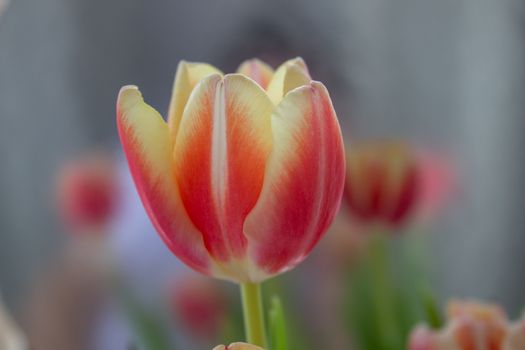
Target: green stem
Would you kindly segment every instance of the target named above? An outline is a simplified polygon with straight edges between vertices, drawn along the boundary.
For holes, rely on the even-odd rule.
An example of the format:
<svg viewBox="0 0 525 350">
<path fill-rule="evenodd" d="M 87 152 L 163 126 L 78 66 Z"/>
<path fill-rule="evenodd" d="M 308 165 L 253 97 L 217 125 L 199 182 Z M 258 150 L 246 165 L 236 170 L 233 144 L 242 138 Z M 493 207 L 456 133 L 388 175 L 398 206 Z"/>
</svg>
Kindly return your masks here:
<svg viewBox="0 0 525 350">
<path fill-rule="evenodd" d="M 266 332 L 263 311 L 261 287 L 259 283 L 244 283 L 240 285 L 241 289 L 241 293 L 244 319 L 246 338 L 249 343 L 265 348 L 267 348 Z"/>
<path fill-rule="evenodd" d="M 395 328 L 397 326 L 395 318 L 395 308 L 393 304 L 393 291 L 389 273 L 387 257 L 387 237 L 381 233 L 376 233 L 372 239 L 372 250 L 371 254 L 372 262 L 372 276 L 373 289 L 375 293 L 374 299 L 375 299 L 376 316 L 378 331 L 378 335 L 383 345 L 382 349 L 396 349 L 398 340 Z"/>
</svg>

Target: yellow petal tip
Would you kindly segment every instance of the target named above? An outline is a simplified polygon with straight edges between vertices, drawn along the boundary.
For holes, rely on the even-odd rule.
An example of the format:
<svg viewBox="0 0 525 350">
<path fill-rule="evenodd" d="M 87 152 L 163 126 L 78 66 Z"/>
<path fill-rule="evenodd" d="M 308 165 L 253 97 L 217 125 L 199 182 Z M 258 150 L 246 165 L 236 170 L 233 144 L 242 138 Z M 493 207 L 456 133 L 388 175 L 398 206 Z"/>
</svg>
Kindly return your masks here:
<svg viewBox="0 0 525 350">
<path fill-rule="evenodd" d="M 304 67 L 305 68 L 307 67 L 305 62 L 303 58 L 299 56 L 296 57 L 290 60 L 290 63 L 297 64 L 298 64 Z"/>
<path fill-rule="evenodd" d="M 120 109 L 124 110 L 128 110 L 133 107 L 137 103 L 143 101 L 142 95 L 137 86 L 133 85 L 127 85 L 122 87 L 119 93 L 117 103 Z"/>
<path fill-rule="evenodd" d="M 312 80 L 311 82 L 310 80 L 310 86 L 315 89 L 326 90 L 327 90 L 325 86 L 322 82 L 318 81 L 316 81 Z"/>
</svg>

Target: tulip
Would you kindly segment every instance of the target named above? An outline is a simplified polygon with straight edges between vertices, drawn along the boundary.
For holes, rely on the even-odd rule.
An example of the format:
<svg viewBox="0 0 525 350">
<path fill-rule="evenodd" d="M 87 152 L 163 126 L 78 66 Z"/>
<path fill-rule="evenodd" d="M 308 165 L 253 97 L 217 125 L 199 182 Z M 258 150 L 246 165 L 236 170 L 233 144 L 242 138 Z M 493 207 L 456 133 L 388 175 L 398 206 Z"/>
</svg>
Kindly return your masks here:
<svg viewBox="0 0 525 350">
<path fill-rule="evenodd" d="M 128 85 L 121 89 L 117 104 L 118 129 L 134 180 L 146 210 L 160 235 L 172 252 L 187 264 L 202 273 L 239 282 L 258 282 L 293 268 L 305 258 L 329 226 L 338 208 L 344 183 L 344 152 L 340 129 L 326 88 L 319 82 L 311 81 L 304 62 L 300 58 L 283 63 L 272 76 L 265 91 L 257 81 L 262 83 L 268 79 L 268 68 L 257 60 L 240 65 L 243 73 L 222 75 L 216 68 L 206 64 L 180 62 L 177 72 L 167 122 L 151 107 L 145 103 L 137 87 Z"/>
<path fill-rule="evenodd" d="M 418 326 L 411 334 L 409 345 L 409 350 L 469 350 L 473 349 L 502 350 L 520 350 L 525 348 L 525 319 L 510 325 L 506 315 L 500 306 L 473 302 L 454 301 L 449 304 L 448 311 L 449 322 L 445 329 L 434 331 L 423 325 Z"/>
<path fill-rule="evenodd" d="M 107 225 L 115 210 L 117 202 L 117 186 L 114 166 L 110 159 L 102 154 L 93 154 L 68 162 L 60 169 L 57 188 L 58 206 L 64 222 L 75 232 L 101 232 Z"/>
<path fill-rule="evenodd" d="M 424 151 L 415 151 L 406 144 L 398 141 L 383 141 L 358 144 L 353 144 L 347 153 L 347 167 L 345 193 L 346 206 L 354 224 L 366 228 L 378 224 L 389 229 L 397 229 L 415 222 L 426 221 L 437 213 L 456 188 L 456 183 L 453 168 L 450 161 L 441 155 Z"/>
<path fill-rule="evenodd" d="M 487 343 L 490 348 L 495 348 L 501 344 L 506 333 L 507 321 L 507 317 L 504 311 L 498 305 L 483 304 L 475 302 L 451 301 L 448 307 L 448 317 L 453 320 L 458 320 L 464 327 L 458 327 L 458 336 L 461 342 L 465 344 L 469 342 L 474 343 L 477 336 L 477 343 Z M 478 332 L 480 328 L 484 332 Z M 479 339 L 483 336 L 483 340 Z"/>
<path fill-rule="evenodd" d="M 228 346 L 222 345 L 217 346 L 212 350 L 265 350 L 260 347 L 253 345 L 245 343 L 241 343 L 239 342 L 237 343 L 233 343 Z"/>
<path fill-rule="evenodd" d="M 346 203 L 353 218 L 362 223 L 377 222 L 395 227 L 404 223 L 414 209 L 419 189 L 419 177 L 417 165 L 415 158 L 408 148 L 400 143 L 389 142 L 354 145 L 347 153 L 347 167 L 345 193 Z"/>
<path fill-rule="evenodd" d="M 305 259 L 329 226 L 340 204 L 344 183 L 345 164 L 343 143 L 340 128 L 328 92 L 322 83 L 311 80 L 303 59 L 297 58 L 286 62 L 273 73 L 269 67 L 256 59 L 240 65 L 240 73 L 223 75 L 219 70 L 207 64 L 181 62 L 176 73 L 173 93 L 166 122 L 153 108 L 146 104 L 136 86 L 126 86 L 121 89 L 117 103 L 117 121 L 119 133 L 138 192 L 149 216 L 161 237 L 174 254 L 191 267 L 205 274 L 242 283 L 243 295 L 260 294 L 253 285 L 292 268 Z"/>
</svg>

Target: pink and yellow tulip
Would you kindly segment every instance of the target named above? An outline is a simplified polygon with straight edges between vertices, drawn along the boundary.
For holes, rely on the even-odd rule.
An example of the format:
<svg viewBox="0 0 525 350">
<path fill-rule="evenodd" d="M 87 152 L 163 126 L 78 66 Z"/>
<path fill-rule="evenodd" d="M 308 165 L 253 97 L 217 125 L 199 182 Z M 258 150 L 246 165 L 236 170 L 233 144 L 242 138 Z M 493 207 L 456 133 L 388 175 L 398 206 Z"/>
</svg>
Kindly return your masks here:
<svg viewBox="0 0 525 350">
<path fill-rule="evenodd" d="M 311 80 L 305 63 L 298 58 L 286 62 L 275 71 L 256 59 L 241 64 L 238 74 L 224 74 L 208 64 L 180 62 L 176 75 L 172 98 L 166 122 L 157 111 L 147 104 L 136 86 L 126 86 L 121 89 L 117 103 L 117 118 L 119 133 L 133 177 L 146 210 L 160 235 L 171 251 L 188 265 L 205 274 L 242 283 L 254 283 L 291 269 L 305 258 L 328 228 L 339 206 L 344 183 L 345 165 L 344 150 L 340 129 L 328 92 L 322 83 Z"/>
</svg>

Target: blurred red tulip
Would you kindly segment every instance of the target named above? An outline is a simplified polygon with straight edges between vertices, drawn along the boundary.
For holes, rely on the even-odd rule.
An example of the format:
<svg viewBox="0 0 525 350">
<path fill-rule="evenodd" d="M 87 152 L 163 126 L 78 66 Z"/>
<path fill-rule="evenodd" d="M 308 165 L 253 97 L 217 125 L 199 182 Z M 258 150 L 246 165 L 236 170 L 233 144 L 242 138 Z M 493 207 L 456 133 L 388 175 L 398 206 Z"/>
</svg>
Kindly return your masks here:
<svg viewBox="0 0 525 350">
<path fill-rule="evenodd" d="M 114 212 L 117 202 L 117 194 L 116 175 L 113 163 L 108 156 L 101 154 L 95 154 L 74 160 L 64 165 L 60 170 L 58 181 L 58 204 L 61 216 L 66 225 L 76 232 L 94 231 L 98 232 L 107 225 L 109 220 Z"/>
<path fill-rule="evenodd" d="M 350 214 L 354 221 L 361 225 L 381 224 L 393 228 L 398 228 L 415 219 L 424 218 L 434 214 L 446 198 L 453 185 L 453 176 L 450 164 L 443 158 L 423 152 L 417 152 L 401 142 L 391 141 L 379 141 L 348 146 L 347 155 L 347 167 L 345 193 L 346 205 Z"/>
<path fill-rule="evenodd" d="M 171 307 L 175 317 L 180 323 L 184 327 L 197 338 L 213 339 L 219 334 L 226 320 L 228 305 L 228 300 L 224 292 L 217 283 L 208 279 L 198 276 L 190 276 L 176 280 L 178 282 L 172 286 L 171 295 Z"/>
<path fill-rule="evenodd" d="M 347 205 L 352 216 L 361 223 L 382 223 L 391 226 L 398 226 L 404 223 L 414 211 L 417 199 L 420 192 L 420 184 L 421 180 L 416 158 L 408 147 L 398 142 L 382 142 L 350 146 L 347 151 L 347 167 L 345 192 Z"/>
</svg>

